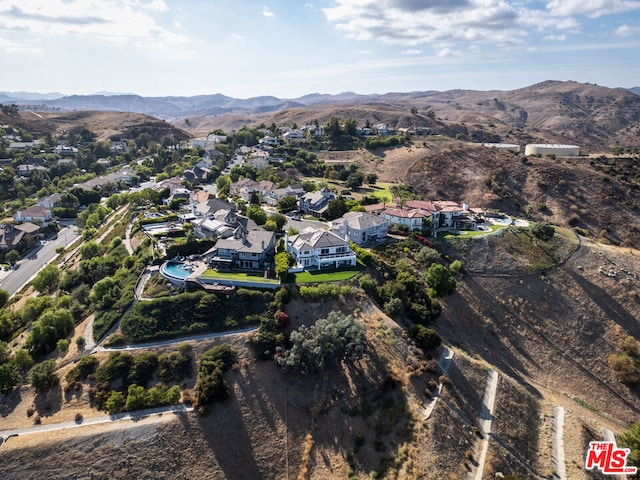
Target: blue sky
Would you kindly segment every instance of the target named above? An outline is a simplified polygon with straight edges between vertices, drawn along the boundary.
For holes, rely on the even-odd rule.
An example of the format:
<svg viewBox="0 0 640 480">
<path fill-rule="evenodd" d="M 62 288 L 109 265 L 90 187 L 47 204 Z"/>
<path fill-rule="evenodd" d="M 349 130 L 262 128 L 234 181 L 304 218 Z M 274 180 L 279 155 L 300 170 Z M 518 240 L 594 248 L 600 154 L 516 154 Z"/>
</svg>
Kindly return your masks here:
<svg viewBox="0 0 640 480">
<path fill-rule="evenodd" d="M 640 86 L 640 0 L 285 0 L 254 1 L 245 0 L 0 0 L 0 91 L 29 91 L 86 94 L 104 91 L 134 93 L 147 96 L 187 96 L 218 93 L 241 98 L 263 95 L 293 98 L 312 92 L 331 93 L 347 92 L 375 93 L 457 89 L 502 90 L 518 88 L 549 79 L 596 83 L 612 87 Z"/>
</svg>

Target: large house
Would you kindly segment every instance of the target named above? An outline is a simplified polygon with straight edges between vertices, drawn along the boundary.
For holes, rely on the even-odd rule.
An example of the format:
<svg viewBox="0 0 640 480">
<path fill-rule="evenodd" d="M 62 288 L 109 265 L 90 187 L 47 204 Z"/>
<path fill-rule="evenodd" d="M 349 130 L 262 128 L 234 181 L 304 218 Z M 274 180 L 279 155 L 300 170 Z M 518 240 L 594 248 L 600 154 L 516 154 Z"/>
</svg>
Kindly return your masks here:
<svg viewBox="0 0 640 480">
<path fill-rule="evenodd" d="M 356 266 L 356 256 L 351 248 L 349 243 L 334 233 L 329 231 L 320 229 L 316 230 L 308 229 L 301 233 L 290 237 L 288 235 L 285 237 L 286 251 L 292 254 L 296 262 L 296 269 L 329 269 L 353 266 Z"/>
<path fill-rule="evenodd" d="M 39 226 L 27 222 L 19 225 L 8 224 L 0 224 L 0 249 L 5 250 L 9 250 L 18 247 L 20 243 L 30 237 L 35 237 L 39 231 Z"/>
<path fill-rule="evenodd" d="M 409 231 L 421 231 L 423 227 L 423 221 L 426 215 L 418 210 L 405 210 L 393 208 L 383 210 L 380 214 L 380 217 L 388 222 L 389 225 L 398 228 L 405 229 Z"/>
<path fill-rule="evenodd" d="M 210 265 L 214 268 L 221 269 L 228 269 L 259 270 L 265 268 L 265 263 L 268 257 L 274 255 L 275 245 L 275 233 L 263 230 L 253 230 L 247 233 L 241 229 L 237 229 L 232 237 L 219 239 L 211 249 L 205 253 L 205 257 Z"/>
<path fill-rule="evenodd" d="M 347 212 L 344 216 L 332 222 L 331 229 L 340 237 L 360 245 L 375 243 L 383 240 L 387 238 L 388 222 L 380 217 L 371 213 L 363 212 Z"/>
<path fill-rule="evenodd" d="M 300 211 L 307 214 L 310 214 L 317 217 L 322 217 L 326 210 L 330 201 L 335 199 L 335 195 L 325 186 L 321 190 L 307 193 L 300 198 L 298 203 Z"/>
<path fill-rule="evenodd" d="M 52 220 L 52 210 L 48 208 L 38 205 L 34 205 L 17 211 L 13 217 L 14 221 L 21 222 L 31 222 L 43 225 L 45 225 Z"/>
</svg>

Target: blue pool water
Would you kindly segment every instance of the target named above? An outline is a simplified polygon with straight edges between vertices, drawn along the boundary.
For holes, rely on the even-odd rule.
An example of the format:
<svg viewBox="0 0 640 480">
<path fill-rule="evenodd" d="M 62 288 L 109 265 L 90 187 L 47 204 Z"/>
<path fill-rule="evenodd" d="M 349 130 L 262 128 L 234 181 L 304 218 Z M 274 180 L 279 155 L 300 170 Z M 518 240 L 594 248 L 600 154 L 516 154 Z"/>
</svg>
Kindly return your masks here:
<svg viewBox="0 0 640 480">
<path fill-rule="evenodd" d="M 179 278 L 184 280 L 193 272 L 193 268 L 189 266 L 185 265 L 181 263 L 168 263 L 163 267 L 166 273 L 174 277 Z"/>
</svg>

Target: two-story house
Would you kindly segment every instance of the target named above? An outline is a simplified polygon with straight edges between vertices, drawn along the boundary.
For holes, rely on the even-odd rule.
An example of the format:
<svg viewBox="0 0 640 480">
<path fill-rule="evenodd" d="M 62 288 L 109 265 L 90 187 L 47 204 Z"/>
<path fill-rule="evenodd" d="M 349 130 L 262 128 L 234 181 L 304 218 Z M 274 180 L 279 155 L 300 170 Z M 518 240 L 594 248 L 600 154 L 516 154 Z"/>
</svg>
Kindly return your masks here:
<svg viewBox="0 0 640 480">
<path fill-rule="evenodd" d="M 349 243 L 334 233 L 330 231 L 320 229 L 316 230 L 311 229 L 307 229 L 301 233 L 290 237 L 285 235 L 286 250 L 293 255 L 298 269 L 312 270 L 317 269 L 331 269 L 356 266 L 356 256 L 351 248 Z"/>
<path fill-rule="evenodd" d="M 344 216 L 333 221 L 330 229 L 342 238 L 360 245 L 370 244 L 385 240 L 387 236 L 388 225 L 387 221 L 380 217 L 371 213 L 363 212 L 347 212 Z"/>
<path fill-rule="evenodd" d="M 313 192 L 309 192 L 302 196 L 298 201 L 299 209 L 302 213 L 310 214 L 317 217 L 322 217 L 327 208 L 328 205 L 331 200 L 335 199 L 335 195 L 325 186 L 321 190 Z"/>
<path fill-rule="evenodd" d="M 208 251 L 204 255 L 208 262 L 214 269 L 224 269 L 261 270 L 265 268 L 265 264 L 268 258 L 274 254 L 275 246 L 275 233 L 263 230 L 253 230 L 247 233 L 241 229 L 237 229 L 233 236 L 228 238 L 219 239 L 214 246 Z"/>
<path fill-rule="evenodd" d="M 391 226 L 398 228 L 405 228 L 409 231 L 421 231 L 423 227 L 424 214 L 417 210 L 405 210 L 392 208 L 383 210 L 380 214 L 380 217 L 386 221 Z"/>
</svg>

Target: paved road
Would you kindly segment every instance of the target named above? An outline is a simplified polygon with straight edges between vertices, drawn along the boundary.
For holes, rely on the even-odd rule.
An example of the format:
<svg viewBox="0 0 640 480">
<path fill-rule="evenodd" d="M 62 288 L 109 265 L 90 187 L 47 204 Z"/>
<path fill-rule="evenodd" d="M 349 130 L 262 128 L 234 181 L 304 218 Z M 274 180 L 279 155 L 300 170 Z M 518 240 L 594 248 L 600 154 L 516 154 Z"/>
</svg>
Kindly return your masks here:
<svg viewBox="0 0 640 480">
<path fill-rule="evenodd" d="M 489 436 L 491 433 L 491 425 L 494 414 L 494 408 L 497 385 L 499 376 L 496 370 L 490 369 L 488 372 L 487 381 L 483 398 L 479 421 L 479 426 L 483 437 L 480 442 L 480 453 L 477 459 L 477 467 L 475 473 L 469 472 L 468 479 L 478 480 L 482 480 L 489 444 Z"/>
<path fill-rule="evenodd" d="M 71 421 L 57 423 L 46 425 L 40 425 L 29 427 L 0 431 L 0 445 L 6 441 L 12 436 L 16 436 L 46 432 L 113 422 L 124 420 L 138 420 L 152 416 L 161 416 L 166 413 L 172 413 L 176 414 L 189 412 L 193 412 L 193 407 L 181 404 L 169 406 L 159 407 L 111 415 L 103 415 L 87 418 L 79 422 Z"/>
<path fill-rule="evenodd" d="M 228 337 L 239 335 L 244 335 L 258 330 L 258 326 L 243 329 L 223 332 L 209 333 L 175 338 L 161 341 L 139 344 L 135 344 L 113 347 L 105 347 L 98 345 L 94 347 L 90 353 L 106 351 L 123 351 L 136 350 L 181 344 L 185 342 L 205 340 Z M 104 338 L 108 338 L 106 334 Z"/>
<path fill-rule="evenodd" d="M 26 258 L 18 262 L 19 267 L 11 272 L 0 281 L 0 289 L 6 290 L 12 296 L 16 293 L 26 284 L 46 265 L 54 260 L 57 256 L 55 249 L 60 246 L 68 246 L 81 236 L 76 227 L 66 227 L 59 231 L 58 238 L 50 241 L 40 247 Z"/>
<path fill-rule="evenodd" d="M 554 466 L 555 474 L 554 478 L 561 480 L 567 480 L 566 470 L 565 455 L 563 434 L 564 430 L 564 417 L 565 411 L 562 406 L 555 406 L 553 412 L 552 450 L 552 461 Z"/>
</svg>

